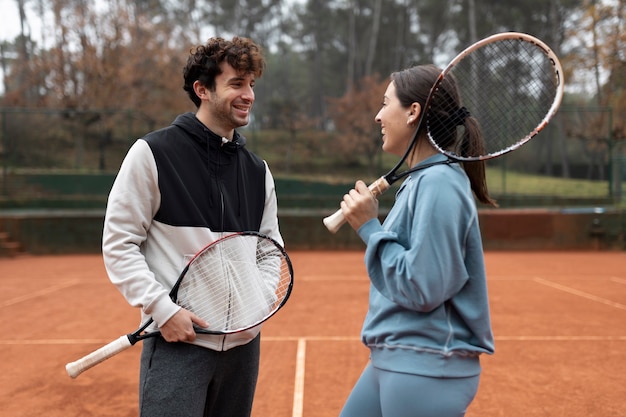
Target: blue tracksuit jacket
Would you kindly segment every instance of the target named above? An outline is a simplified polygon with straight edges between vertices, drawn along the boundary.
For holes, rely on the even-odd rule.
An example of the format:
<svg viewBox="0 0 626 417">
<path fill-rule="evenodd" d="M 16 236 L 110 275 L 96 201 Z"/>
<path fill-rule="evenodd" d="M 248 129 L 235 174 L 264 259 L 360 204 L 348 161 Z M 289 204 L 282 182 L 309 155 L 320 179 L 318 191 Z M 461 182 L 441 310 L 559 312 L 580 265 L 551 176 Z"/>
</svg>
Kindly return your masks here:
<svg viewBox="0 0 626 417">
<path fill-rule="evenodd" d="M 371 282 L 369 309 L 362 328 L 362 340 L 370 348 L 372 365 L 387 370 L 436 377 L 462 377 L 480 374 L 479 354 L 494 352 L 494 344 L 490 321 L 485 268 L 477 211 L 467 176 L 458 164 L 435 166 L 410 174 L 398 191 L 395 204 L 382 225 L 376 218 L 360 227 L 359 235 L 367 245 L 365 260 Z M 421 163 L 427 163 L 446 158 L 436 154 Z"/>
</svg>

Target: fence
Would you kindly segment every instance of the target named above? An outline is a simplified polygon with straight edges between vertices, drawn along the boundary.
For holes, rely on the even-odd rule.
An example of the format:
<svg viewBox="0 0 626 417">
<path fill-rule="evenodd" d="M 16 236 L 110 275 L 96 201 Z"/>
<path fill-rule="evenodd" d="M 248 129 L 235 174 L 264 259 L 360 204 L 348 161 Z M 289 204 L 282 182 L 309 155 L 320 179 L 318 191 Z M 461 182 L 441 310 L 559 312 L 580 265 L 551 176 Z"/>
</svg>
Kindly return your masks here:
<svg viewBox="0 0 626 417">
<path fill-rule="evenodd" d="M 135 139 L 158 127 L 155 120 L 133 111 L 107 110 L 96 111 L 2 108 L 0 112 L 0 155 L 2 167 L 2 186 L 0 193 L 2 200 L 69 200 L 103 198 L 127 150 Z M 622 205 L 626 197 L 624 186 L 626 175 L 626 141 L 612 137 L 612 113 L 610 108 L 562 108 L 556 117 L 540 135 L 515 152 L 488 162 L 488 182 L 491 194 L 495 196 L 503 207 L 536 206 L 563 206 L 580 205 L 595 206 Z M 386 171 L 395 161 L 387 155 L 376 157 L 377 167 L 368 166 L 364 155 L 361 165 L 346 166 L 332 145 L 337 132 L 260 132 L 244 128 L 243 133 L 249 140 L 249 147 L 267 160 L 276 178 L 285 182 L 279 189 L 288 205 L 310 207 L 312 199 L 320 206 L 334 205 L 345 189 L 353 184 L 353 178 L 370 172 L 370 180 Z M 289 181 L 299 177 L 297 184 Z"/>
<path fill-rule="evenodd" d="M 543 132 L 520 149 L 501 158 L 489 162 L 491 173 L 489 184 L 492 191 L 501 196 L 522 194 L 527 196 L 538 195 L 551 196 L 569 199 L 572 203 L 579 199 L 599 199 L 611 203 L 621 204 L 624 195 L 623 180 L 626 176 L 626 150 L 624 138 L 612 138 L 612 112 L 610 108 L 562 108 L 554 119 Z"/>
</svg>

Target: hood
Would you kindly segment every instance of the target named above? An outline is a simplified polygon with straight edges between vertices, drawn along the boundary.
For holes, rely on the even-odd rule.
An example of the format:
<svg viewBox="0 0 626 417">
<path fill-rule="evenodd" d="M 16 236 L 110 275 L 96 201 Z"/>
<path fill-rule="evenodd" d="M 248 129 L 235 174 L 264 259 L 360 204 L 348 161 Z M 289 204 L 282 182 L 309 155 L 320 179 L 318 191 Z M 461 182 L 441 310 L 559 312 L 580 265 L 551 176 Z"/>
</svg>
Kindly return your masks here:
<svg viewBox="0 0 626 417">
<path fill-rule="evenodd" d="M 236 130 L 234 131 L 233 140 L 231 141 L 216 134 L 201 122 L 194 113 L 189 112 L 179 115 L 171 124 L 183 129 L 192 138 L 200 143 L 204 144 L 208 138 L 211 145 L 222 145 L 226 147 L 224 150 L 228 152 L 230 150 L 235 151 L 237 148 L 246 146 L 246 138 L 240 135 Z"/>
<path fill-rule="evenodd" d="M 198 119 L 194 113 L 189 112 L 179 115 L 171 124 L 182 129 L 195 141 L 203 148 L 206 149 L 206 164 L 210 176 L 212 171 L 216 176 L 221 176 L 221 171 L 220 166 L 224 160 L 230 160 L 234 162 L 236 167 L 235 172 L 236 177 L 235 181 L 239 204 L 237 208 L 237 214 L 241 214 L 241 192 L 243 179 L 239 171 L 239 153 L 245 147 L 246 139 L 235 130 L 231 141 L 215 133 L 206 126 Z M 211 195 L 211 186 L 208 191 L 209 193 L 209 200 L 213 202 Z"/>
</svg>

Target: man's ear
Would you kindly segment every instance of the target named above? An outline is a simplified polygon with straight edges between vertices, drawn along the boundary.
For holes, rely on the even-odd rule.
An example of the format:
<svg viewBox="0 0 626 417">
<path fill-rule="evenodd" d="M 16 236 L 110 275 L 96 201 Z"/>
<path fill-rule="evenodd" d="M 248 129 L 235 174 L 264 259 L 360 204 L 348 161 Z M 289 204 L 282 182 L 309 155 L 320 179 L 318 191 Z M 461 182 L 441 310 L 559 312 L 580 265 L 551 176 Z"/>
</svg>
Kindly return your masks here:
<svg viewBox="0 0 626 417">
<path fill-rule="evenodd" d="M 193 88 L 195 93 L 201 100 L 204 99 L 208 99 L 209 97 L 209 91 L 207 87 L 200 83 L 200 81 L 196 80 L 193 85 Z"/>
</svg>

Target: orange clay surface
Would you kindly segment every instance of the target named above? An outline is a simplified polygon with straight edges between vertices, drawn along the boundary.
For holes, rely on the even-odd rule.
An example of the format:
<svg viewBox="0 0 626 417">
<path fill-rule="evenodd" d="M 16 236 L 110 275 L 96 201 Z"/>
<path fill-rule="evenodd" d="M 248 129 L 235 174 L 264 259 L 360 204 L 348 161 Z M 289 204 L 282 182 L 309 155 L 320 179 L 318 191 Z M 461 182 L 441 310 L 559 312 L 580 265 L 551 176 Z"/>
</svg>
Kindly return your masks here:
<svg viewBox="0 0 626 417">
<path fill-rule="evenodd" d="M 483 356 L 483 372 L 478 395 L 466 415 L 470 417 L 557 417 L 599 417 L 626 416 L 626 252 L 487 252 L 486 257 L 496 350 L 494 356 Z M 100 256 L 24 256 L 0 260 L 0 415 L 7 417 L 89 417 L 137 417 L 137 387 L 140 346 L 135 346 L 73 379 L 66 376 L 65 364 L 138 327 L 139 315 L 107 280 Z M 368 353 L 359 341 L 360 326 L 367 307 L 368 284 L 360 252 L 292 252 L 295 271 L 295 289 L 289 302 L 263 329 L 261 366 L 253 417 L 335 417 L 367 361 Z"/>
</svg>

